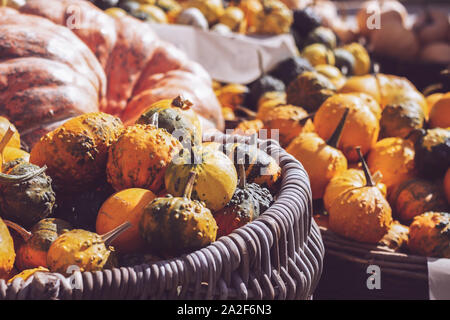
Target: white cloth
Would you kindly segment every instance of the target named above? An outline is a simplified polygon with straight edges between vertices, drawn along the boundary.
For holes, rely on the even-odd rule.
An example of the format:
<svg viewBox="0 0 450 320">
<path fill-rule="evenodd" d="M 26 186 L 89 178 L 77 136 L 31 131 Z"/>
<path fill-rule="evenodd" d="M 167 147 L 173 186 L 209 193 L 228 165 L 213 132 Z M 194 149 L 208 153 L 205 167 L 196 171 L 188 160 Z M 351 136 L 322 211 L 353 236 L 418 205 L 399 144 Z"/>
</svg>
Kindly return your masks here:
<svg viewBox="0 0 450 320">
<path fill-rule="evenodd" d="M 152 27 L 160 38 L 175 45 L 184 51 L 190 59 L 196 61 L 204 67 L 209 73 L 213 79 L 224 82 L 246 84 L 258 78 L 260 75 L 258 60 L 258 49 L 261 52 L 263 67 L 265 71 L 269 70 L 282 60 L 292 56 L 299 55 L 293 38 L 290 34 L 262 37 L 256 37 L 233 33 L 229 35 L 224 35 L 211 31 L 205 31 L 190 26 L 165 24 L 153 24 Z"/>
<path fill-rule="evenodd" d="M 429 296 L 430 300 L 450 300 L 450 259 L 445 259 L 427 258 L 428 270 Z"/>
</svg>

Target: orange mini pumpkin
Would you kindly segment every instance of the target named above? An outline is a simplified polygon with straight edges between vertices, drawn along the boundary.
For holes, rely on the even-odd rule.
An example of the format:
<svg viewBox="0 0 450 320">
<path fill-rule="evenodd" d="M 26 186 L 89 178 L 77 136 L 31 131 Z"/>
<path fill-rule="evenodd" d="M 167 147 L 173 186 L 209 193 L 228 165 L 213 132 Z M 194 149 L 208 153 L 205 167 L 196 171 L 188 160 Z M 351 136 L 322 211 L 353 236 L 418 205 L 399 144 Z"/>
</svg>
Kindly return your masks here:
<svg viewBox="0 0 450 320">
<path fill-rule="evenodd" d="M 7 221 L 8 225 L 20 234 L 24 241 L 20 245 L 17 251 L 16 263 L 17 267 L 21 270 L 43 267 L 47 267 L 47 253 L 51 244 L 57 237 L 71 228 L 70 224 L 63 220 L 55 218 L 47 218 L 41 220 L 33 226 L 30 232 L 29 232 L 20 226 Z"/>
<path fill-rule="evenodd" d="M 446 258 L 450 258 L 450 238 L 448 235 L 450 232 L 450 214 L 445 212 L 426 212 L 417 216 L 416 216 L 410 226 L 408 245 L 409 250 L 413 253 L 429 257 Z"/>
<path fill-rule="evenodd" d="M 430 112 L 429 117 L 429 124 L 431 128 L 437 128 L 435 127 L 446 128 L 450 128 L 450 92 L 445 93 L 434 105 Z"/>
<path fill-rule="evenodd" d="M 396 137 L 392 137 L 379 140 L 370 151 L 367 158 L 367 162 L 369 167 L 372 172 L 380 171 L 383 177 L 382 182 L 386 184 L 387 188 L 390 189 L 406 180 L 408 180 L 414 177 L 414 156 L 415 154 L 413 142 Z"/>
<path fill-rule="evenodd" d="M 53 131 L 48 133 L 44 136 L 36 143 L 31 151 L 30 158 L 30 162 L 39 166 L 47 165 L 47 172 L 52 178 L 56 185 L 65 190 L 80 190 L 85 187 L 96 182 L 104 176 L 108 150 L 109 146 L 117 139 L 123 129 L 123 125 L 120 119 L 114 116 L 100 112 L 84 114 L 71 119 Z"/>
<path fill-rule="evenodd" d="M 330 180 L 335 176 L 347 170 L 347 161 L 343 153 L 336 148 L 340 138 L 349 110 L 350 109 L 346 109 L 344 114 L 330 139 L 325 141 L 314 133 L 303 133 L 293 140 L 285 150 L 291 154 L 302 163 L 309 176 L 311 185 L 313 199 L 317 199 L 322 198 L 326 187 Z"/>
<path fill-rule="evenodd" d="M 108 181 L 113 187 L 117 191 L 129 188 L 141 188 L 148 189 L 157 194 L 164 187 L 164 178 L 165 170 L 174 157 L 182 148 L 181 143 L 164 129 L 160 129 L 151 124 L 147 125 L 136 124 L 132 126 L 127 127 L 117 140 L 111 147 L 109 151 L 107 163 L 107 177 Z"/>
<path fill-rule="evenodd" d="M 362 187 L 350 189 L 339 196 L 332 204 L 329 211 L 329 225 L 331 230 L 343 236 L 357 241 L 371 243 L 378 243 L 390 229 L 393 222 L 392 217 L 392 211 L 389 204 L 375 184 L 359 148 L 356 149 L 363 164 L 364 172 L 366 176 L 366 185 Z"/>
<path fill-rule="evenodd" d="M 298 135 L 302 132 L 306 122 L 309 116 L 306 110 L 303 109 L 303 108 L 291 105 L 280 105 L 270 110 L 267 115 L 266 119 L 264 122 L 264 128 L 268 130 L 269 137 L 272 138 L 272 130 L 278 130 L 278 137 L 280 145 L 285 147 Z"/>
<path fill-rule="evenodd" d="M 12 271 L 14 264 L 16 255 L 15 253 L 13 239 L 7 227 L 1 218 L 0 219 L 0 275 L 0 279 L 7 279 Z"/>
<path fill-rule="evenodd" d="M 143 248 L 145 243 L 139 232 L 139 222 L 145 207 L 157 196 L 149 190 L 138 188 L 131 188 L 122 190 L 114 194 L 105 201 L 101 207 L 98 214 L 96 224 L 96 233 L 103 234 L 112 230 L 127 221 L 131 222 L 131 227 L 110 243 L 121 253 L 128 253 L 135 252 Z"/>
<path fill-rule="evenodd" d="M 360 146 L 364 156 L 374 146 L 378 138 L 380 128 L 377 117 L 358 95 L 349 94 L 336 94 L 325 101 L 319 108 L 314 117 L 314 126 L 317 133 L 322 139 L 329 139 L 333 132 L 346 107 L 350 109 L 342 135 L 338 147 L 345 155 L 349 161 L 355 161 L 359 158 L 355 150 L 355 146 Z"/>
<path fill-rule="evenodd" d="M 326 187 L 323 198 L 324 208 L 329 211 L 334 200 L 338 198 L 342 194 L 347 191 L 356 188 L 361 188 L 367 184 L 366 177 L 362 169 L 354 168 L 350 168 L 340 174 L 333 177 L 330 181 Z M 385 184 L 381 182 L 382 176 L 380 172 L 376 172 L 372 177 L 374 182 L 384 196 L 386 196 L 387 190 Z"/>
</svg>

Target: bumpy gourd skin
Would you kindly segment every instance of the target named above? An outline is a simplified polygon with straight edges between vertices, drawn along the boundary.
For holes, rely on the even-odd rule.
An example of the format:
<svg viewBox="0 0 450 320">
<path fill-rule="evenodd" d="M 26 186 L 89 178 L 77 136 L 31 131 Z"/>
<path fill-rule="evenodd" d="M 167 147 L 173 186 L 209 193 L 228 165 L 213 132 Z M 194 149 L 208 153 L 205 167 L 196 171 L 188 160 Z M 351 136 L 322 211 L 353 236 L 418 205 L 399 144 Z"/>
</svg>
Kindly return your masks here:
<svg viewBox="0 0 450 320">
<path fill-rule="evenodd" d="M 426 179 L 442 177 L 445 173 L 448 167 L 450 167 L 450 128 L 434 128 L 426 131 L 425 135 L 416 140 L 415 145 L 415 165 L 421 175 Z"/>
<path fill-rule="evenodd" d="M 168 257 L 189 252 L 207 245 L 216 240 L 218 226 L 210 210 L 204 206 L 201 202 L 182 197 L 168 197 L 166 198 L 158 198 L 154 200 L 145 208 L 139 224 L 139 229 L 142 236 L 146 241 L 151 252 L 159 255 Z"/>
<path fill-rule="evenodd" d="M 0 186 L 0 195 L 1 199 L 0 206 L 2 210 L 2 217 L 20 224 L 25 227 L 30 227 L 42 219 L 50 215 L 53 211 L 55 203 L 55 193 L 52 187 L 52 179 L 43 172 L 30 179 L 16 184 L 6 184 Z M 39 170 L 39 166 L 24 162 L 20 162 L 5 173 L 11 175 L 22 175 L 34 171 Z"/>
<path fill-rule="evenodd" d="M 174 157 L 182 148 L 181 143 L 164 129 L 159 129 L 151 125 L 142 125 L 138 124 L 127 128 L 118 139 L 111 147 L 109 151 L 107 163 L 107 181 L 118 191 L 129 188 L 141 188 L 148 189 L 155 193 L 161 192 L 164 182 L 164 175 L 167 167 Z"/>
<path fill-rule="evenodd" d="M 286 150 L 302 163 L 308 173 L 310 179 L 313 199 L 317 199 L 322 198 L 326 187 L 330 180 L 335 176 L 347 170 L 347 161 L 343 153 L 339 150 L 330 146 L 315 133 L 302 133 L 290 143 Z"/>
<path fill-rule="evenodd" d="M 414 168 L 414 147 L 412 142 L 398 137 L 390 137 L 378 141 L 371 150 L 368 155 L 367 160 L 368 165 L 372 172 L 380 171 L 383 175 L 382 182 L 385 183 L 388 189 L 403 182 L 404 181 L 413 178 L 415 173 Z"/>
<path fill-rule="evenodd" d="M 345 108 L 349 108 L 350 110 L 338 147 L 345 155 L 349 161 L 358 161 L 358 156 L 355 150 L 355 146 L 360 146 L 361 150 L 364 155 L 370 150 L 377 141 L 380 128 L 377 115 L 372 112 L 371 108 L 367 106 L 361 98 L 352 94 L 336 94 L 328 99 L 321 105 L 314 118 L 314 124 L 317 134 L 325 140 L 330 138 L 340 118 L 341 118 Z"/>
<path fill-rule="evenodd" d="M 336 88 L 328 78 L 318 72 L 310 71 L 306 71 L 300 75 L 288 85 L 287 92 L 287 103 L 300 106 L 310 112 L 316 111 L 322 104 L 325 100 L 335 94 Z"/>
<path fill-rule="evenodd" d="M 48 169 L 48 173 L 59 187 L 68 190 L 80 190 L 84 187 L 97 181 L 104 175 L 108 149 L 112 142 L 115 141 L 123 129 L 123 125 L 120 119 L 111 115 L 100 112 L 88 113 L 71 119 L 58 128 L 42 137 L 38 143 L 36 143 L 31 152 L 30 158 L 30 162 L 40 166 L 47 165 Z"/>
<path fill-rule="evenodd" d="M 233 162 L 237 169 L 237 166 L 242 160 L 245 167 L 246 181 L 249 183 L 255 183 L 267 188 L 272 191 L 275 191 L 277 184 L 280 180 L 282 168 L 279 166 L 274 158 L 262 150 L 253 145 L 239 143 L 233 144 L 225 144 L 225 152 Z"/>
<path fill-rule="evenodd" d="M 249 184 L 246 184 L 244 188 L 237 188 L 235 193 L 229 203 L 221 210 L 215 213 L 214 216 L 218 225 L 218 232 L 217 236 L 219 237 L 227 235 L 236 229 L 256 219 L 261 214 L 270 207 L 273 201 L 273 198 L 268 189 L 262 187 L 254 182 Z"/>
<path fill-rule="evenodd" d="M 292 12 L 283 2 L 277 1 L 266 0 L 262 2 L 263 6 L 263 10 L 260 10 L 257 14 L 255 24 L 256 33 L 265 34 L 280 34 L 289 32 L 289 29 L 293 21 L 293 16 Z"/>
<path fill-rule="evenodd" d="M 443 258 L 450 258 L 450 214 L 445 212 L 427 212 L 420 215 L 416 216 L 410 226 L 408 246 L 409 250 L 414 253 L 425 256 Z"/>
<path fill-rule="evenodd" d="M 197 200 L 204 201 L 207 207 L 213 211 L 217 211 L 223 208 L 231 199 L 235 191 L 237 184 L 237 173 L 233 163 L 223 152 L 210 148 L 194 147 L 191 152 L 185 152 L 169 165 L 165 173 L 165 186 L 168 193 L 177 196 L 181 196 L 188 181 L 189 172 L 193 170 L 197 173 L 192 193 L 192 198 Z"/>
<path fill-rule="evenodd" d="M 271 109 L 273 110 L 268 111 L 264 124 L 265 124 L 264 128 L 268 130 L 269 139 L 271 136 L 271 130 L 278 129 L 279 140 L 280 146 L 286 146 L 298 135 L 303 131 L 304 124 L 301 120 L 308 116 L 308 113 L 303 108 L 292 105 L 282 105 Z"/>
<path fill-rule="evenodd" d="M 391 208 L 379 189 L 375 187 L 366 186 L 361 188 L 352 189 L 342 194 L 339 198 L 334 201 L 329 211 L 329 225 L 331 230 L 343 236 L 357 241 L 377 244 L 389 230 L 392 223 L 392 215 Z"/>
<path fill-rule="evenodd" d="M 441 185 L 425 179 L 411 179 L 405 181 L 393 189 L 390 200 L 395 211 L 400 220 L 404 222 L 409 222 L 416 216 L 424 212 L 433 211 L 439 212 L 447 210 L 448 205 L 443 191 Z"/>
<path fill-rule="evenodd" d="M 13 239 L 12 238 L 7 227 L 0 218 L 0 279 L 6 279 L 10 273 L 13 268 L 16 255 L 14 249 Z"/>
<path fill-rule="evenodd" d="M 380 121 L 380 136 L 384 138 L 389 137 L 397 137 L 406 138 L 412 130 L 422 128 L 424 124 L 425 118 L 422 108 L 419 103 L 413 100 L 408 100 L 400 96 L 396 99 L 384 107 Z"/>
<path fill-rule="evenodd" d="M 165 129 L 170 133 L 175 135 L 180 142 L 186 147 L 190 145 L 199 145 L 202 141 L 202 131 L 201 124 L 195 112 L 190 108 L 190 104 L 180 98 L 168 99 L 159 101 L 153 104 L 145 111 L 142 114 L 136 122 L 138 124 L 151 124 L 153 115 L 157 113 L 158 115 L 158 127 Z M 184 141 L 189 139 L 189 141 Z"/>
<path fill-rule="evenodd" d="M 324 206 L 328 212 L 334 200 L 338 198 L 342 194 L 347 191 L 351 189 L 358 188 L 365 186 L 367 182 L 363 171 L 358 169 L 350 168 L 332 178 L 326 187 L 323 198 Z M 382 183 L 377 183 L 376 185 L 380 190 L 385 197 L 386 195 L 386 185 Z"/>
<path fill-rule="evenodd" d="M 59 235 L 71 229 L 71 225 L 63 220 L 55 218 L 48 218 L 40 220 L 31 230 L 32 237 L 21 245 L 17 253 L 16 264 L 20 270 L 42 267 L 47 267 L 47 253 L 54 240 L 56 240 Z"/>
<path fill-rule="evenodd" d="M 58 272 L 67 275 L 69 266 L 78 266 L 81 272 L 88 271 L 97 271 L 102 270 L 106 263 L 107 263 L 113 249 L 112 247 L 107 248 L 100 235 L 81 229 L 74 229 L 59 236 L 51 245 L 47 255 L 47 265 L 51 272 Z"/>
</svg>

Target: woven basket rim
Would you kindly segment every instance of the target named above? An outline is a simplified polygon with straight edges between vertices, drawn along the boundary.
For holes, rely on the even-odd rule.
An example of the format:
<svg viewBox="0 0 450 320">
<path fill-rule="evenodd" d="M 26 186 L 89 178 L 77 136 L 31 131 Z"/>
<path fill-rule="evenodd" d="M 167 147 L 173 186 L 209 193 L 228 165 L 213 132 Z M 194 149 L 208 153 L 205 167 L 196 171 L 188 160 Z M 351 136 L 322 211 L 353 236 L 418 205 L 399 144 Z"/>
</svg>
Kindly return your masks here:
<svg viewBox="0 0 450 320">
<path fill-rule="evenodd" d="M 160 268 L 173 266 L 184 262 L 186 258 L 191 259 L 193 258 L 211 262 L 209 250 L 217 251 L 218 247 L 225 247 L 221 244 L 232 244 L 237 247 L 236 237 L 243 237 L 243 230 L 254 233 L 268 224 L 268 220 L 278 220 L 289 219 L 287 216 L 278 218 L 270 217 L 267 213 L 276 206 L 282 206 L 281 198 L 290 196 L 288 184 L 285 180 L 287 171 L 298 171 L 298 167 L 288 165 L 292 163 L 300 164 L 300 167 L 304 170 L 300 163 L 290 155 L 274 140 L 265 140 L 257 139 L 258 147 L 263 146 L 274 149 L 272 152 L 278 153 L 280 157 L 289 157 L 289 162 L 279 163 L 282 170 L 282 180 L 279 192 L 276 196 L 273 204 L 265 213 L 253 221 L 234 231 L 229 235 L 218 238 L 216 241 L 205 247 L 188 254 L 184 254 L 179 257 L 157 261 L 150 264 L 143 264 L 130 267 L 116 267 L 93 272 L 75 272 L 72 276 L 82 280 L 84 288 L 88 282 L 88 286 L 92 286 L 92 277 L 100 275 L 103 279 L 116 275 L 128 276 L 137 270 L 141 270 L 145 273 L 149 270 L 155 271 Z M 290 251 L 294 252 L 294 256 L 280 257 L 286 260 L 292 270 L 296 270 L 295 265 L 291 266 L 292 262 L 301 264 L 303 268 L 307 269 L 312 282 L 309 292 L 303 294 L 302 298 L 309 298 L 318 282 L 322 269 L 322 265 L 324 254 L 324 249 L 321 236 L 316 224 L 312 217 L 312 202 L 309 183 L 307 179 L 307 192 L 309 192 L 309 199 L 306 199 L 306 209 L 311 209 L 307 215 L 307 220 L 301 226 L 304 232 L 300 232 L 300 240 L 299 246 L 302 251 L 304 248 L 308 255 L 304 257 L 299 256 L 297 252 L 296 243 L 292 244 L 287 241 L 284 245 L 288 247 L 292 247 Z M 15 279 L 12 283 L 7 283 L 3 280 L 0 280 L 0 300 L 2 296 L 2 291 L 6 292 L 14 287 L 15 295 L 26 297 L 26 292 L 33 283 L 39 281 L 47 283 L 53 281 L 58 281 L 65 284 L 71 278 L 58 273 L 51 272 L 39 273 L 39 272 L 32 276 L 25 282 L 20 278 Z M 286 285 L 289 285 L 290 276 L 283 273 L 283 265 L 280 269 L 280 263 L 278 260 L 278 271 L 274 269 L 264 270 L 264 265 L 258 267 L 269 273 L 269 280 L 273 277 L 279 278 L 279 285 L 274 288 L 267 284 L 267 289 L 271 289 L 273 297 L 278 293 L 274 291 L 282 292 L 288 289 L 282 287 Z M 204 135 L 204 140 L 209 141 L 215 141 L 219 140 L 226 141 L 230 139 L 234 142 L 240 142 L 247 143 L 251 138 L 247 136 L 231 135 L 216 132 Z M 252 296 L 261 296 L 257 289 L 251 288 L 254 291 L 248 290 L 247 297 L 237 290 L 233 294 L 233 288 L 227 295 L 238 298 L 248 298 Z M 192 298 L 195 299 L 200 296 L 200 289 L 203 291 L 212 289 L 203 287 L 194 289 L 198 293 Z M 234 274 L 232 279 L 228 279 L 229 282 L 242 281 L 242 279 L 236 279 Z M 276 232 L 280 232 L 286 236 L 286 232 L 292 232 L 289 230 L 276 230 Z M 287 221 L 294 230 L 294 225 L 297 221 Z M 241 267 L 242 261 L 234 262 L 239 264 L 233 271 Z M 302 259 L 312 259 L 315 261 L 296 261 Z M 82 297 L 84 292 L 78 292 L 78 298 Z M 276 241 L 270 233 L 269 240 Z M 72 298 L 77 298 L 77 293 L 72 293 Z M 272 244 L 268 243 L 264 246 L 271 248 Z M 301 271 L 297 278 L 301 277 L 304 270 Z M 228 252 L 229 256 L 233 256 L 233 252 Z M 96 288 L 87 288 L 93 292 Z M 270 269 L 273 262 L 269 261 Z M 163 281 L 160 276 L 160 284 Z M 98 290 L 105 290 L 103 287 Z M 159 288 L 160 291 L 165 288 Z M 261 255 L 260 252 L 255 253 Z"/>
</svg>

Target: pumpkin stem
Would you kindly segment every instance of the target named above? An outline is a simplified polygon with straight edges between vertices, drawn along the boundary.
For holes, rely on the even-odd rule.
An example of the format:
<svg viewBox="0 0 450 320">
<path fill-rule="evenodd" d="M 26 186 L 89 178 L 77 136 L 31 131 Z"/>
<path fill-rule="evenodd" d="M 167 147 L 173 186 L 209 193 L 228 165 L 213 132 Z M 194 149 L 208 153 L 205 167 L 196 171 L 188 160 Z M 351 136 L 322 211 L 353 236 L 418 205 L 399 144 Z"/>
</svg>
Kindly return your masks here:
<svg viewBox="0 0 450 320">
<path fill-rule="evenodd" d="M 239 176 L 239 186 L 241 189 L 245 189 L 246 185 L 246 177 L 245 166 L 242 160 L 241 160 L 237 166 L 238 166 Z"/>
<path fill-rule="evenodd" d="M 344 113 L 335 130 L 332 135 L 326 142 L 328 145 L 334 148 L 337 148 L 338 145 L 340 140 L 345 123 L 346 120 L 349 112 L 349 108 L 345 108 L 345 109 Z"/>
<path fill-rule="evenodd" d="M 0 141 L 0 153 L 2 157 L 1 158 L 1 166 L 0 171 L 3 172 L 3 153 L 6 146 L 8 144 L 15 132 L 11 125 L 9 125 L 7 130 L 4 135 Z"/>
<path fill-rule="evenodd" d="M 365 160 L 361 152 L 361 150 L 359 146 L 358 146 L 356 147 L 355 148 L 357 153 L 362 164 L 362 165 L 366 180 L 366 186 L 371 187 L 373 187 L 377 185 L 375 184 L 372 176 Z"/>
<path fill-rule="evenodd" d="M 313 113 L 310 113 L 306 116 L 302 118 L 299 120 L 297 121 L 301 124 L 304 124 L 307 120 L 313 118 L 315 116 L 316 112 L 311 112 Z"/>
<path fill-rule="evenodd" d="M 133 225 L 128 221 L 127 221 L 112 230 L 102 235 L 101 236 L 102 241 L 104 242 L 106 246 L 109 246 L 111 242 L 119 236 L 119 235 Z"/>
<path fill-rule="evenodd" d="M 198 173 L 194 171 L 190 171 L 188 178 L 188 180 L 182 197 L 190 199 L 193 189 L 194 184 L 197 174 Z"/>
<path fill-rule="evenodd" d="M 23 239 L 24 241 L 28 241 L 32 236 L 32 233 L 26 230 L 26 229 L 19 225 L 11 221 L 7 220 L 3 220 L 6 226 L 12 229 L 18 233 Z"/>
<path fill-rule="evenodd" d="M 29 180 L 43 173 L 47 168 L 48 167 L 44 165 L 43 167 L 28 173 L 21 175 L 13 175 L 5 174 L 0 172 L 0 185 L 5 184 L 12 184 L 21 183 L 25 181 Z"/>
</svg>

